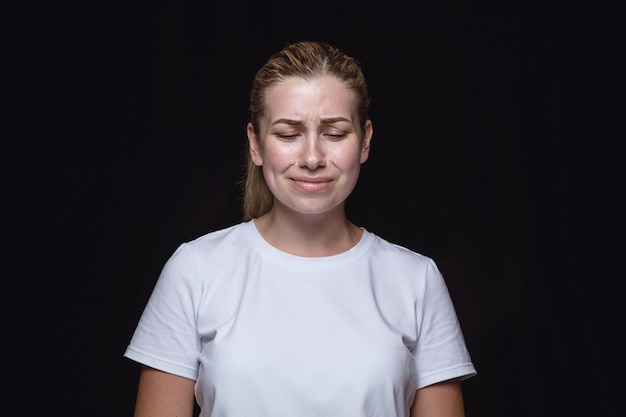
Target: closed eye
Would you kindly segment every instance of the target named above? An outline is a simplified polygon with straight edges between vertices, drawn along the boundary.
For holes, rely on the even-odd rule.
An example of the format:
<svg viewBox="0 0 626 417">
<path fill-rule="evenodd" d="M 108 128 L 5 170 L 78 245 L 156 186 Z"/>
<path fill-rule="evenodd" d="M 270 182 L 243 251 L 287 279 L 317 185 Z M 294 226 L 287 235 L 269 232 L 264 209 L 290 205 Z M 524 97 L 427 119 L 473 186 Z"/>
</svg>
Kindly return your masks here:
<svg viewBox="0 0 626 417">
<path fill-rule="evenodd" d="M 276 135 L 279 139 L 286 140 L 293 140 L 299 135 L 296 133 L 291 133 L 287 134 L 276 134 Z"/>
<path fill-rule="evenodd" d="M 344 132 L 345 133 L 339 133 L 327 134 L 327 136 L 333 140 L 339 140 L 344 138 L 347 137 L 348 134 Z"/>
</svg>

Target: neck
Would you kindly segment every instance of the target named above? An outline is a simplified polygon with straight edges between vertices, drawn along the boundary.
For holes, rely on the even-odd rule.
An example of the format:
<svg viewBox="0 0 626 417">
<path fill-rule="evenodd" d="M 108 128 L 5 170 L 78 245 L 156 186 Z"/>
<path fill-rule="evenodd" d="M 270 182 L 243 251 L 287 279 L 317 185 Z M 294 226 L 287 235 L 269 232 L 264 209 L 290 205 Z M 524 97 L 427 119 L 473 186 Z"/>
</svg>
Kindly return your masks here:
<svg viewBox="0 0 626 417">
<path fill-rule="evenodd" d="M 276 206 L 266 214 L 254 220 L 257 228 L 264 239 L 273 246 L 283 251 L 297 256 L 312 257 L 332 256 L 347 251 L 360 241 L 363 231 L 348 220 L 342 207 L 335 212 L 316 215 L 304 215 L 297 213 L 280 211 Z"/>
</svg>

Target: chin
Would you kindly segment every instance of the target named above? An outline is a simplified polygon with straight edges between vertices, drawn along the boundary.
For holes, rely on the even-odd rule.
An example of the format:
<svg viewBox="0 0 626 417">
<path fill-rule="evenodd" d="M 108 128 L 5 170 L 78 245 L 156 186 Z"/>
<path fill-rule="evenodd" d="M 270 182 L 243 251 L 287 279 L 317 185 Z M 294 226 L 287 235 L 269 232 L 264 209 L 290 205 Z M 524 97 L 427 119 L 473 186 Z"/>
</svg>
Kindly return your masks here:
<svg viewBox="0 0 626 417">
<path fill-rule="evenodd" d="M 339 208 L 340 205 L 326 206 L 301 206 L 293 205 L 288 207 L 289 209 L 300 214 L 305 215 L 322 215 L 340 211 Z"/>
</svg>

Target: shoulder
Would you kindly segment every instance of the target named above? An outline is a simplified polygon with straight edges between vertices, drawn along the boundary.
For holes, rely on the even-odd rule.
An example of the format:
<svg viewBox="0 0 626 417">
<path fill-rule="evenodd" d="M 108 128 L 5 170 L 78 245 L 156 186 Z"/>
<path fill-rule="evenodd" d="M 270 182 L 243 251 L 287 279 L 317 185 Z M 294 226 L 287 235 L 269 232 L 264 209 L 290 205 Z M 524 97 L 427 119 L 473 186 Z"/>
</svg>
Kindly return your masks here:
<svg viewBox="0 0 626 417">
<path fill-rule="evenodd" d="M 193 265 L 209 263 L 218 263 L 243 252 L 245 247 L 251 247 L 247 243 L 249 240 L 247 228 L 250 226 L 246 223 L 241 223 L 226 228 L 210 232 L 200 236 L 192 240 L 180 244 L 169 259 L 166 266 L 171 265 L 184 265 L 188 268 Z"/>
<path fill-rule="evenodd" d="M 213 250 L 216 248 L 222 247 L 225 245 L 232 245 L 241 244 L 246 240 L 247 230 L 249 223 L 244 222 L 222 229 L 210 232 L 185 243 L 181 246 L 186 246 L 195 251 L 200 251 Z"/>
<path fill-rule="evenodd" d="M 373 238 L 372 253 L 372 257 L 377 260 L 382 260 L 389 264 L 393 264 L 395 268 L 405 266 L 412 269 L 419 268 L 427 269 L 431 266 L 434 266 L 434 262 L 432 258 L 417 252 L 406 247 L 389 241 L 377 235 L 370 232 L 365 232 L 370 234 Z"/>
</svg>

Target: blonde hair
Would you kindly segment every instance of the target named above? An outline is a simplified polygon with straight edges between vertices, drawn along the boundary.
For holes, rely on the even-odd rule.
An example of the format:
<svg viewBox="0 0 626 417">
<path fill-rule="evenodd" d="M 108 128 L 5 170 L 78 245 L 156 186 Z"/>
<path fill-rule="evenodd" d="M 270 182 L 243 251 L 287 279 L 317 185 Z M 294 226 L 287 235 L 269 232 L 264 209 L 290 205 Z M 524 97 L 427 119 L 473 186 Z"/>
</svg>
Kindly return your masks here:
<svg viewBox="0 0 626 417">
<path fill-rule="evenodd" d="M 365 128 L 365 123 L 369 118 L 369 106 L 370 100 L 365 78 L 362 72 L 360 63 L 333 46 L 325 43 L 308 41 L 304 41 L 288 45 L 280 51 L 272 55 L 268 60 L 258 71 L 254 79 L 250 94 L 249 115 L 250 121 L 256 133 L 258 133 L 259 120 L 263 116 L 265 107 L 265 93 L 268 87 L 288 77 L 299 77 L 310 79 L 323 75 L 332 75 L 344 82 L 355 94 L 357 101 L 357 110 L 362 133 Z M 243 183 L 243 216 L 245 221 L 259 217 L 268 212 L 273 206 L 274 198 L 265 181 L 261 167 L 254 164 L 248 151 L 246 160 L 245 177 Z"/>
</svg>

